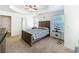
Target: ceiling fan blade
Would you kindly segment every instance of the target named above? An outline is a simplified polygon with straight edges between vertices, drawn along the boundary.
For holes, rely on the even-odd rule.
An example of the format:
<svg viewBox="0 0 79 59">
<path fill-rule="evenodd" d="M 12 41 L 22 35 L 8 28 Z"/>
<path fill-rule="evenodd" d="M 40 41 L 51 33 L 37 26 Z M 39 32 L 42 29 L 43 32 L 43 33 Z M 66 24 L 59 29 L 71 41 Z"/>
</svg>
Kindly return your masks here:
<svg viewBox="0 0 79 59">
<path fill-rule="evenodd" d="M 33 6 L 36 7 L 36 5 Z"/>
<path fill-rule="evenodd" d="M 29 9 L 29 7 L 25 7 L 25 9 Z"/>
<path fill-rule="evenodd" d="M 25 7 L 30 7 L 27 5 L 25 5 Z"/>
</svg>

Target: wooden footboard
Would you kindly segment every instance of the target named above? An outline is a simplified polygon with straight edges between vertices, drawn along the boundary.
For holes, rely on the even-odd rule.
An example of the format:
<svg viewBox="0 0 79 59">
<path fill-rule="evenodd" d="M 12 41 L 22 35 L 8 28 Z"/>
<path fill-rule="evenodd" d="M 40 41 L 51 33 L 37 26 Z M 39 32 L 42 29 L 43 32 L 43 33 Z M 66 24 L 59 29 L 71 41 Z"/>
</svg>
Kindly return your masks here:
<svg viewBox="0 0 79 59">
<path fill-rule="evenodd" d="M 27 42 L 31 47 L 32 45 L 32 39 L 31 41 L 32 37 L 31 39 L 32 34 L 28 33 L 29 32 L 22 31 L 22 39 Z"/>
</svg>

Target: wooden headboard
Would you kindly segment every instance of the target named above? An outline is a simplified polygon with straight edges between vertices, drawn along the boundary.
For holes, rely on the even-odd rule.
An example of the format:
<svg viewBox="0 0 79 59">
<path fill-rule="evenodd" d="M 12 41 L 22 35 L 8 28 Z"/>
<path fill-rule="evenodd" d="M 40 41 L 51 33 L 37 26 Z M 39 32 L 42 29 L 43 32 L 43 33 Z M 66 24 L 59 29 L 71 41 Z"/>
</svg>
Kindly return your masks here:
<svg viewBox="0 0 79 59">
<path fill-rule="evenodd" d="M 46 27 L 50 29 L 50 21 L 39 21 L 39 27 Z"/>
</svg>

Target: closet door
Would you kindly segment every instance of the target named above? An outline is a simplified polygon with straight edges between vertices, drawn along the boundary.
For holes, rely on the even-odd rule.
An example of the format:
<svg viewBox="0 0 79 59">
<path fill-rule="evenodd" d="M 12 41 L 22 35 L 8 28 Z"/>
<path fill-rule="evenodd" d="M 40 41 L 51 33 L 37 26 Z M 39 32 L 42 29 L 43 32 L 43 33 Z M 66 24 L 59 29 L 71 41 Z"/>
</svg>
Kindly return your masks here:
<svg viewBox="0 0 79 59">
<path fill-rule="evenodd" d="M 11 32 L 11 17 L 7 16 L 2 16 L 2 26 L 4 29 L 5 27 L 7 31 L 10 32 Z"/>
<path fill-rule="evenodd" d="M 2 20 L 0 15 L 0 29 L 2 26 Z"/>
<path fill-rule="evenodd" d="M 0 18 L 0 28 L 1 26 L 1 16 Z"/>
</svg>

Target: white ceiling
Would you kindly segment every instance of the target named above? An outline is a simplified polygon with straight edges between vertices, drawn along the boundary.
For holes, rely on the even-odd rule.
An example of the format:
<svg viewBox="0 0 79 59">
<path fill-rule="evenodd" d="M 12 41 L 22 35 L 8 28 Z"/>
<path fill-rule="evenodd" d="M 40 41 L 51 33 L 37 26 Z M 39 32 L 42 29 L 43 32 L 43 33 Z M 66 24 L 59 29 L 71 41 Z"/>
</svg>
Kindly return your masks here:
<svg viewBox="0 0 79 59">
<path fill-rule="evenodd" d="M 40 13 L 41 11 L 48 10 L 48 5 L 38 5 L 39 7 L 37 11 L 30 12 L 27 10 L 26 10 L 24 5 L 11 5 L 10 8 L 17 12 L 26 14 L 30 13 L 28 14 L 32 13 L 30 14 L 36 13 Z"/>
<path fill-rule="evenodd" d="M 24 5 L 9 5 L 11 6 L 7 5 L 0 5 L 0 10 L 3 11 L 15 12 L 24 13 L 25 14 L 29 13 L 27 10 L 26 11 Z M 39 5 L 38 11 L 36 12 L 32 12 L 35 13 L 40 13 L 47 12 L 60 10 L 65 8 L 62 6 L 50 5 Z"/>
<path fill-rule="evenodd" d="M 3 11 L 14 12 L 10 7 L 9 9 L 9 5 L 0 5 L 0 11 Z"/>
<path fill-rule="evenodd" d="M 48 6 L 46 5 L 38 5 L 37 4 L 38 8 L 37 7 L 38 11 L 44 10 L 48 8 Z M 15 5 L 15 7 L 21 10 L 26 11 L 28 10 L 26 10 L 24 5 Z"/>
</svg>

